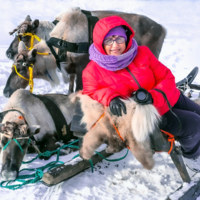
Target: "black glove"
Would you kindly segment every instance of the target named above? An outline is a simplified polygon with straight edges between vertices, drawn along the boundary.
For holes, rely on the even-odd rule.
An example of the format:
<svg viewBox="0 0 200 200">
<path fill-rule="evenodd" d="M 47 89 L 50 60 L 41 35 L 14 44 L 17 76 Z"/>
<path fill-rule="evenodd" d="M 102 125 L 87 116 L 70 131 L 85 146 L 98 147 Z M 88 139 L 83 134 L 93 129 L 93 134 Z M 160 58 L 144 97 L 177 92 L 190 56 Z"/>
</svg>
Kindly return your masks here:
<svg viewBox="0 0 200 200">
<path fill-rule="evenodd" d="M 150 93 L 146 90 L 142 88 L 138 89 L 133 95 L 134 102 L 135 100 L 137 103 L 142 105 L 153 104 L 153 99 Z"/>
<path fill-rule="evenodd" d="M 123 110 L 124 114 L 126 114 L 126 107 L 124 103 L 125 102 L 123 102 L 118 98 L 120 97 L 115 97 L 115 98 L 111 100 L 109 107 L 110 107 L 110 111 L 111 111 L 113 115 L 122 116 L 121 109 Z"/>
</svg>

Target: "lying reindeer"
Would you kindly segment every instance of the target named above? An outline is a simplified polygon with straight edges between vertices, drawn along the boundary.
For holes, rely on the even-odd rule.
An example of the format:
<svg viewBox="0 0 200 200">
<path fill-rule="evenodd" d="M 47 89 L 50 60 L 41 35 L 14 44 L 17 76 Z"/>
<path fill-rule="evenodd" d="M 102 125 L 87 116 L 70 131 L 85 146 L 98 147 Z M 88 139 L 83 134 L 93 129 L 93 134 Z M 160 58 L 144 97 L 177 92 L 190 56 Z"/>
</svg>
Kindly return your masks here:
<svg viewBox="0 0 200 200">
<path fill-rule="evenodd" d="M 80 98 L 81 108 L 84 114 L 82 119 L 82 123 L 86 124 L 86 128 L 88 132 L 84 135 L 82 146 L 80 150 L 80 156 L 84 159 L 90 159 L 94 153 L 94 152 L 101 144 L 106 143 L 108 144 L 106 151 L 109 153 L 113 153 L 121 151 L 123 148 L 128 147 L 136 158 L 146 169 L 150 169 L 154 166 L 153 153 L 154 153 L 150 145 L 150 135 L 155 132 L 161 130 L 157 127 L 160 120 L 160 116 L 156 109 L 153 105 L 140 105 L 131 99 L 123 100 L 126 106 L 127 112 L 126 116 L 122 113 L 121 118 L 111 114 L 109 107 L 104 108 L 104 106 L 98 102 L 90 98 L 89 96 L 78 93 L 76 96 Z"/>
<path fill-rule="evenodd" d="M 73 104 L 70 100 L 70 96 L 58 94 L 37 95 L 41 97 L 46 97 L 53 101 L 61 111 L 66 122 L 66 128 L 64 127 L 62 136 L 59 136 L 58 132 L 62 130 L 56 130 L 57 126 L 45 105 L 40 99 L 33 95 L 27 90 L 19 89 L 11 96 L 1 115 L 5 114 L 2 118 L 2 122 L 0 125 L 0 138 L 2 150 L 1 153 L 2 163 L 1 174 L 2 180 L 13 180 L 17 177 L 23 158 L 27 151 L 29 142 L 29 138 L 34 139 L 36 143 L 39 147 L 40 152 L 51 151 L 56 149 L 61 146 L 58 142 L 61 138 L 65 143 L 73 138 L 72 133 L 69 128 L 74 113 L 75 107 L 75 101 Z M 66 153 L 70 153 L 70 149 L 66 149 Z M 70 95 L 73 96 L 74 94 Z"/>
</svg>

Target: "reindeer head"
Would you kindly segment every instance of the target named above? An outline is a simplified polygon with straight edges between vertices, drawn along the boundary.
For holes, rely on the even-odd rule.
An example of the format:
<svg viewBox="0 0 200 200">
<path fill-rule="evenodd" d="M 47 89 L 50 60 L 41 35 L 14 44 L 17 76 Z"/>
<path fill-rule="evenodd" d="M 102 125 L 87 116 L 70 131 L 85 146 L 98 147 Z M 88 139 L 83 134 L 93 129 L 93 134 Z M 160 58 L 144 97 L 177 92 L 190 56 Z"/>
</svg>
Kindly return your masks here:
<svg viewBox="0 0 200 200">
<path fill-rule="evenodd" d="M 25 46 L 23 42 L 20 42 L 19 46 L 19 50 L 20 52 L 15 58 L 14 64 L 13 64 L 12 68 L 11 73 L 8 79 L 5 87 L 3 92 L 5 97 L 10 97 L 14 91 L 15 92 L 17 89 L 21 88 L 25 88 L 28 86 L 29 82 L 28 80 L 30 75 L 29 72 L 29 67 L 34 65 L 36 58 L 37 51 L 38 50 L 34 49 L 30 51 L 26 50 Z M 36 70 L 33 70 L 34 76 L 35 78 L 36 76 Z M 19 74 L 22 76 L 21 78 L 19 75 Z"/>
<path fill-rule="evenodd" d="M 35 134 L 39 133 L 40 129 L 40 126 L 31 126 L 31 127 L 26 124 L 25 123 L 24 119 L 20 119 L 16 121 L 18 122 L 10 122 L 8 121 L 4 124 L 0 124 L 0 131 L 2 152 L 1 153 L 2 162 L 1 175 L 1 180 L 3 181 L 8 180 L 12 180 L 16 179 L 24 156 L 27 150 L 29 142 L 30 137 L 34 135 Z"/>
<path fill-rule="evenodd" d="M 8 33 L 11 35 L 12 35 L 16 32 L 14 39 L 10 45 L 6 52 L 6 55 L 8 58 L 13 60 L 15 56 L 18 52 L 18 49 L 19 41 L 23 41 L 28 48 L 30 45 L 31 36 L 24 35 L 27 33 L 32 33 L 32 34 L 36 33 L 37 29 L 39 25 L 39 20 L 37 19 L 33 21 L 31 19 L 29 15 L 27 15 L 24 22 L 23 22 L 12 31 Z"/>
</svg>

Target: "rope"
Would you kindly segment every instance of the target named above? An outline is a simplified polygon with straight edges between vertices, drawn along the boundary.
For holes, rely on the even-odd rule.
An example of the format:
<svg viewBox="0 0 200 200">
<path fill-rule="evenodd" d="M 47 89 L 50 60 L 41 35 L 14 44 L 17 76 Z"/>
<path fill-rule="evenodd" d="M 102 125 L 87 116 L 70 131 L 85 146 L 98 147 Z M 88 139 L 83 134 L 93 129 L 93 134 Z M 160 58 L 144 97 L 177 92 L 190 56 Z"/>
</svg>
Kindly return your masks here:
<svg viewBox="0 0 200 200">
<path fill-rule="evenodd" d="M 25 162 L 21 162 L 24 164 L 30 163 L 35 160 L 39 157 L 41 156 L 45 156 L 50 157 L 52 154 L 57 152 L 57 156 L 56 161 L 53 161 L 49 163 L 44 166 L 36 168 L 28 168 L 20 170 L 19 173 L 23 171 L 36 171 L 32 174 L 28 175 L 22 175 L 18 176 L 16 180 L 12 181 L 3 181 L 0 183 L 0 187 L 12 190 L 15 190 L 20 188 L 25 185 L 30 184 L 32 184 L 38 182 L 42 179 L 45 168 L 48 171 L 64 163 L 65 162 L 59 161 L 60 150 L 65 148 L 67 147 L 79 149 L 79 147 L 75 145 L 71 145 L 77 142 L 79 140 L 75 140 L 69 144 L 61 146 L 61 147 L 53 151 L 49 151 L 39 154 L 34 158 L 32 160 Z M 108 161 L 113 162 L 118 161 L 124 159 L 127 155 L 129 150 L 127 148 L 127 151 L 126 155 L 121 158 L 117 159 L 108 159 L 103 156 L 100 152 L 95 151 L 96 153 L 104 159 Z M 89 161 L 91 165 L 92 173 L 93 171 L 93 163 L 91 159 Z M 8 185 L 16 181 L 21 182 L 21 184 L 16 184 Z M 72 158 L 72 160 L 78 157 L 79 157 L 79 153 Z M 24 179 L 29 179 L 27 180 L 22 180 Z M 61 163 L 59 164 L 56 163 Z"/>
<path fill-rule="evenodd" d="M 161 133 L 162 132 L 167 135 L 170 136 L 166 139 L 171 143 L 170 151 L 169 149 L 168 154 L 170 154 L 173 148 L 173 144 L 175 144 L 175 140 L 174 135 L 173 135 L 170 133 L 161 129 Z"/>
<path fill-rule="evenodd" d="M 10 139 L 4 147 L 3 150 L 5 150 L 12 140 L 16 142 L 16 143 L 19 147 L 22 153 L 24 153 L 23 149 L 20 144 L 17 140 L 17 139 Z M 30 138 L 26 138 L 20 137 L 22 138 L 17 138 L 20 139 L 29 139 L 28 144 L 29 146 L 30 142 Z"/>
<path fill-rule="evenodd" d="M 122 141 L 124 141 L 124 140 L 116 126 L 113 124 L 112 125 L 114 128 L 116 132 Z M 96 125 L 100 120 L 101 119 L 105 116 L 105 113 L 103 113 L 100 117 L 95 123 L 92 127 L 91 129 L 95 127 Z M 130 147 L 128 146 L 127 147 L 130 151 Z M 109 120 L 111 121 L 110 117 Z"/>
<path fill-rule="evenodd" d="M 37 54 L 42 55 L 49 55 L 51 53 L 43 53 L 37 52 Z"/>
<path fill-rule="evenodd" d="M 25 33 L 21 35 L 24 36 L 30 36 L 31 38 L 30 47 L 28 47 L 30 48 L 26 47 L 28 50 L 32 50 L 33 48 L 34 43 L 34 39 L 38 40 L 40 43 L 41 39 L 36 35 L 31 33 Z"/>
<path fill-rule="evenodd" d="M 29 75 L 30 73 L 29 78 L 29 83 L 30 91 L 32 94 L 34 85 L 33 78 L 33 67 L 30 66 L 29 69 Z"/>
<path fill-rule="evenodd" d="M 13 65 L 15 69 L 15 71 L 17 75 L 25 80 L 29 81 L 30 80 L 24 77 L 20 74 L 19 73 L 17 70 L 16 65 Z"/>
<path fill-rule="evenodd" d="M 29 81 L 30 92 L 31 92 L 32 94 L 34 85 L 33 78 L 33 67 L 31 67 L 35 65 L 31 64 L 31 66 L 29 66 L 29 72 L 30 76 L 29 74 L 29 79 L 26 78 L 20 74 L 17 70 L 17 69 L 16 65 L 13 65 L 13 66 L 15 69 L 16 74 L 20 77 L 27 81 Z"/>
<path fill-rule="evenodd" d="M 24 36 L 30 36 L 31 37 L 30 46 L 31 47 L 27 47 L 26 45 L 26 47 L 28 50 L 32 50 L 33 48 L 34 43 L 34 39 L 38 40 L 40 43 L 41 40 L 38 36 L 32 33 L 25 33 L 21 35 Z M 42 55 L 49 55 L 49 53 L 43 53 L 37 52 L 37 54 Z M 18 38 L 20 42 L 20 38 L 18 36 Z"/>
</svg>

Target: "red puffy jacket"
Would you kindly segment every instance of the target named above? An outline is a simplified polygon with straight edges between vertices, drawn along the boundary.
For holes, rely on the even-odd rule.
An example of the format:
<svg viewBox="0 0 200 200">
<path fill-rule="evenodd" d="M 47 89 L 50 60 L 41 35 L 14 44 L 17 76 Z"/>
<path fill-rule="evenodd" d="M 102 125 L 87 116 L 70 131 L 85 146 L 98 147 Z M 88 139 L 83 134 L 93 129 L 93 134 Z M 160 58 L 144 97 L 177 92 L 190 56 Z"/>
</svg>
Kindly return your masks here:
<svg viewBox="0 0 200 200">
<path fill-rule="evenodd" d="M 176 87 L 175 78 L 169 69 L 157 60 L 157 59 L 149 49 L 148 47 L 144 46 L 138 46 L 138 52 L 132 63 L 128 67 L 134 75 L 141 86 L 143 88 L 147 90 L 151 93 L 153 100 L 153 105 L 157 108 L 158 112 L 162 115 L 169 110 L 167 103 L 161 93 L 151 89 L 156 88 L 162 90 L 166 95 L 171 105 L 174 106 L 178 99 L 180 95 L 180 91 Z M 119 96 L 125 99 L 125 98 L 130 97 L 132 93 L 138 89 L 138 86 L 130 74 L 126 69 L 115 71 L 109 71 L 101 67 L 94 61 L 90 61 L 90 62 L 87 66 L 83 71 L 82 77 L 83 83 L 83 93 L 88 95 L 95 100 L 96 100 L 106 106 L 109 106 L 110 101 L 115 97 Z M 110 17 L 104 18 L 98 21 L 94 28 L 93 37 L 95 47 L 103 54 L 106 54 L 104 50 L 102 45 L 105 35 L 114 27 L 122 25 L 127 26 L 131 30 L 132 34 L 130 35 L 129 42 L 125 51 L 126 51 L 131 47 L 132 43 L 132 39 L 134 35 L 134 32 L 128 23 L 120 17 L 116 16 L 112 16 Z"/>
</svg>

